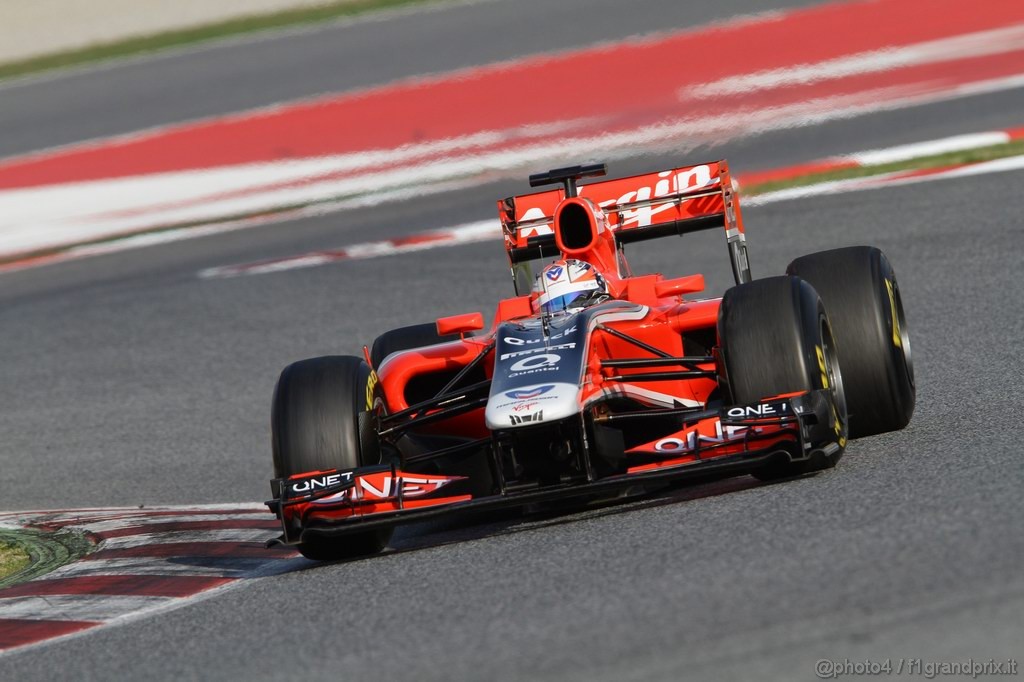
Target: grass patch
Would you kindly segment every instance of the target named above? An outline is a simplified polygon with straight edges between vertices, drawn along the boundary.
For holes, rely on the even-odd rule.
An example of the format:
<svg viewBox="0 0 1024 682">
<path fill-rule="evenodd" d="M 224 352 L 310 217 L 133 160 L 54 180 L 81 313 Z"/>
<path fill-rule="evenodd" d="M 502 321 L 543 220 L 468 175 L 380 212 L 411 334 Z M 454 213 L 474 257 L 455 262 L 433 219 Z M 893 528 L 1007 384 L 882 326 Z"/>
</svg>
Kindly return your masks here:
<svg viewBox="0 0 1024 682">
<path fill-rule="evenodd" d="M 31 556 L 25 548 L 18 543 L 9 541 L 0 541 L 0 580 L 14 574 L 27 568 L 31 560 Z"/>
<path fill-rule="evenodd" d="M 279 28 L 310 24 L 382 10 L 417 4 L 427 4 L 439 0 L 356 0 L 348 2 L 339 2 L 322 6 L 289 10 L 228 20 L 198 27 L 174 30 L 56 53 L 0 64 L 0 79 L 15 77 L 94 62 L 149 53 L 187 45 L 202 43 L 226 37 Z"/>
<path fill-rule="evenodd" d="M 0 589 L 32 580 L 79 559 L 89 553 L 95 546 L 86 534 L 75 531 L 46 532 L 33 529 L 6 529 L 0 529 Z"/>
<path fill-rule="evenodd" d="M 859 178 L 901 171 L 939 168 L 983 162 L 1024 154 L 1024 139 L 989 146 L 922 157 L 884 164 L 827 171 L 745 186 L 743 190 L 743 195 L 757 195 L 792 188 L 827 182 Z"/>
</svg>

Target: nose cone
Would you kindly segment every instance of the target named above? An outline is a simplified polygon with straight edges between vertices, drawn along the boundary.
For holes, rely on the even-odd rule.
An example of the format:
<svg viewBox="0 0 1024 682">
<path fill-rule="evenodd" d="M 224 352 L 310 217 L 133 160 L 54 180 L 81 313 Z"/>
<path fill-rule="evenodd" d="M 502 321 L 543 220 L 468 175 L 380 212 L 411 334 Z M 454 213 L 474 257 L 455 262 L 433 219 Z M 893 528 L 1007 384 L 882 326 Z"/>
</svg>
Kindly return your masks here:
<svg viewBox="0 0 1024 682">
<path fill-rule="evenodd" d="M 527 385 L 513 390 L 499 391 L 491 395 L 485 410 L 485 423 L 489 430 L 502 430 L 559 421 L 575 414 L 578 410 L 578 396 L 579 388 L 576 384 L 560 383 Z"/>
</svg>

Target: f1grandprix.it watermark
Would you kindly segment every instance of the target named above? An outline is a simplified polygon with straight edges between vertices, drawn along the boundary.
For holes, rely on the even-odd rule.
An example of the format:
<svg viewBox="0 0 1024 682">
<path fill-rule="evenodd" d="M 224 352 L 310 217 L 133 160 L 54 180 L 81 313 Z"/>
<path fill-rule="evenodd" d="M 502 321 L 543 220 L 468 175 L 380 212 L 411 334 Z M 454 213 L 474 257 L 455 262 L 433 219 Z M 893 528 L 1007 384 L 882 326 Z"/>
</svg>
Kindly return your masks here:
<svg viewBox="0 0 1024 682">
<path fill-rule="evenodd" d="M 929 680 L 945 676 L 969 677 L 973 679 L 986 676 L 1007 675 L 1018 675 L 1018 669 L 1016 659 L 977 661 L 972 658 L 955 661 L 934 661 L 918 658 L 887 658 L 878 660 L 824 659 L 818 660 L 815 665 L 815 675 L 821 679 L 837 679 L 843 677 L 872 676 L 906 676 L 922 677 Z"/>
</svg>

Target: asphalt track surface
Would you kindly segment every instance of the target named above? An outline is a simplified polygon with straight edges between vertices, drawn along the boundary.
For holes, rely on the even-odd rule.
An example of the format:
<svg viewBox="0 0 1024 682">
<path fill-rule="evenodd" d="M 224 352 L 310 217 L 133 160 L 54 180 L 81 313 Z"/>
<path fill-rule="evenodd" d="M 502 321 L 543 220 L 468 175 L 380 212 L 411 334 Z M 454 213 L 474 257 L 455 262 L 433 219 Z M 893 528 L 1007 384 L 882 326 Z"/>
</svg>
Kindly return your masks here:
<svg viewBox="0 0 1024 682">
<path fill-rule="evenodd" d="M 564 514 L 403 529 L 386 556 L 263 579 L 169 613 L 0 658 L 0 679 L 272 678 L 351 679 L 813 679 L 816 659 L 1004 659 L 1021 655 L 1024 543 L 1020 528 L 1024 471 L 1016 435 L 1024 400 L 1021 365 L 1024 307 L 1018 287 L 1021 173 L 1016 172 L 754 207 L 746 211 L 755 276 L 780 273 L 796 254 L 863 242 L 881 246 L 895 263 L 908 312 L 919 385 L 917 412 L 908 430 L 854 442 L 835 472 L 767 486 L 746 478 L 665 492 L 645 500 Z M 474 190 L 0 275 L 0 460 L 4 509 L 260 501 L 269 491 L 269 398 L 278 370 L 293 359 L 327 353 L 352 353 L 386 328 L 476 309 L 491 315 L 495 299 L 511 292 L 501 245 L 495 242 L 253 277 L 201 281 L 194 273 L 207 267 L 341 246 L 489 217 L 496 197 L 525 190 L 525 182 L 504 182 Z M 765 136 L 707 151 L 753 167 L 769 167 L 780 154 L 802 159 L 928 137 L 931 130 L 971 131 L 1019 124 L 1020 94 L 1011 92 Z M 703 270 L 713 293 L 723 290 L 729 277 L 724 247 L 718 234 L 665 242 L 636 255 L 643 266 L 669 274 Z M 616 164 L 616 174 L 654 168 L 679 159 L 649 158 Z M 507 3 L 479 5 L 495 12 Z"/>
</svg>

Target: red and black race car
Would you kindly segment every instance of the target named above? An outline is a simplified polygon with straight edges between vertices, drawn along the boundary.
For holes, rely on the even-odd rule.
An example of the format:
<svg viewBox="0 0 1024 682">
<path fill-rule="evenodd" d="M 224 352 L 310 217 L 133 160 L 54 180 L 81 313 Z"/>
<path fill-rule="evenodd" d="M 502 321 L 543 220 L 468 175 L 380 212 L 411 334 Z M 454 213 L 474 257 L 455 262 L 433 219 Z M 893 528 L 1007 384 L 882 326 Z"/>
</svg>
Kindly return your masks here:
<svg viewBox="0 0 1024 682">
<path fill-rule="evenodd" d="M 360 357 L 328 356 L 294 362 L 282 371 L 273 396 L 273 500 L 267 503 L 282 523 L 283 535 L 272 543 L 295 545 L 308 558 L 327 560 L 380 552 L 396 525 L 446 514 L 575 498 L 597 498 L 689 477 L 748 474 L 767 480 L 835 467 L 849 439 L 904 428 L 914 411 L 915 388 L 907 326 L 893 269 L 880 250 L 870 247 L 843 248 L 796 258 L 783 276 L 752 280 L 738 198 L 726 163 L 722 161 L 579 185 L 580 178 L 605 175 L 605 165 L 578 166 L 530 176 L 530 186 L 558 185 L 562 187 L 504 199 L 497 205 L 517 295 L 501 301 L 489 327 L 478 312 L 386 332 Z M 723 228 L 736 284 L 720 298 L 692 298 L 704 289 L 703 276 L 632 275 L 624 250 L 632 242 Z"/>
</svg>

